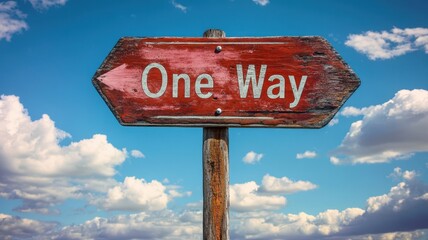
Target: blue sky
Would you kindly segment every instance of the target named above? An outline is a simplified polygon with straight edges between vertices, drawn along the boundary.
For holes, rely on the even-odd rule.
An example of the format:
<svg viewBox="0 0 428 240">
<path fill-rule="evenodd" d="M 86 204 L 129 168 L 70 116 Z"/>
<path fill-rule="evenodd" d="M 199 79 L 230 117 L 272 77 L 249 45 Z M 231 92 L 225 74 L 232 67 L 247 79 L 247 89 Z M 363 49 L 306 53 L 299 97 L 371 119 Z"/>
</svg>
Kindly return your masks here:
<svg viewBox="0 0 428 240">
<path fill-rule="evenodd" d="M 229 37 L 254 36 L 321 36 L 327 39 L 361 79 L 361 85 L 346 103 L 329 125 L 321 129 L 259 129 L 229 128 L 230 144 L 231 239 L 428 239 L 428 27 L 427 2 L 423 0 L 357 0 L 344 1 L 274 0 L 224 0 L 220 1 L 160 0 L 136 1 L 18 0 L 0 2 L 0 239 L 202 239 L 202 128 L 123 127 L 117 121 L 92 85 L 91 78 L 121 36 L 160 37 L 164 36 L 199 37 L 208 28 L 223 29 Z"/>
</svg>

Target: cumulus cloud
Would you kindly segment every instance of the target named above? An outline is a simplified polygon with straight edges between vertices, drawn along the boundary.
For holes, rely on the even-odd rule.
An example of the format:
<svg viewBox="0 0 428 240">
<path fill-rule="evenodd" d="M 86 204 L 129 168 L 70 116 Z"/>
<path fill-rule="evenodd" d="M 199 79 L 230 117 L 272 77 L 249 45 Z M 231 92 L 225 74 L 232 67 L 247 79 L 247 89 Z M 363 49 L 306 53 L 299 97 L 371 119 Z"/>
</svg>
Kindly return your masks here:
<svg viewBox="0 0 428 240">
<path fill-rule="evenodd" d="M 285 206 L 287 201 L 285 197 L 280 195 L 295 193 L 301 191 L 307 191 L 318 187 L 314 184 L 307 181 L 298 181 L 294 182 L 286 177 L 278 178 L 271 176 L 268 174 L 263 177 L 261 186 L 253 181 L 241 184 L 235 184 L 230 186 L 230 197 L 231 209 L 238 212 L 251 211 L 262 211 L 278 209 Z"/>
<path fill-rule="evenodd" d="M 361 163 L 378 163 L 387 162 L 397 159 L 405 159 L 417 152 L 424 152 L 428 151 L 428 136 L 423 129 L 428 129 L 428 90 L 417 89 L 415 90 L 402 90 L 396 93 L 392 99 L 382 104 L 360 109 L 354 108 L 345 108 L 341 114 L 350 116 L 363 115 L 363 119 L 353 123 L 341 144 L 332 154 L 330 159 L 333 164 L 337 164 L 350 163 L 354 164 Z"/>
<path fill-rule="evenodd" d="M 107 187 L 115 181 L 111 178 L 116 174 L 115 167 L 119 165 L 126 159 L 126 149 L 120 150 L 109 143 L 105 135 L 96 134 L 92 138 L 70 143 L 66 146 L 61 146 L 60 141 L 71 135 L 55 127 L 55 123 L 45 113 L 40 119 L 33 121 L 17 96 L 1 96 L 0 101 L 0 155 L 0 197 L 11 199 L 21 199 L 24 204 L 15 210 L 26 212 L 50 213 L 53 206 L 69 198 L 81 198 L 86 191 L 97 189 L 101 190 L 100 185 Z"/>
<path fill-rule="evenodd" d="M 381 59 L 389 59 L 394 57 L 403 55 L 409 52 L 417 50 L 421 48 L 424 49 L 425 53 L 428 53 L 428 28 L 408 28 L 402 29 L 394 27 L 390 32 L 386 31 L 376 32 L 372 31 L 368 31 L 362 34 L 350 34 L 345 44 L 366 55 L 372 60 Z"/>
<path fill-rule="evenodd" d="M 12 216 L 0 213 L 0 238 L 5 240 L 10 239 L 30 239 L 35 236 L 40 236 L 47 233 L 47 232 L 51 231 L 57 227 L 56 223 L 41 222 L 39 221 Z"/>
<path fill-rule="evenodd" d="M 185 13 L 187 12 L 187 7 L 179 3 L 174 0 L 172 0 L 172 3 L 174 7 L 180 10 Z"/>
<path fill-rule="evenodd" d="M 258 197 L 262 196 L 257 191 L 258 185 L 253 182 L 238 185 L 234 185 L 232 192 L 236 190 L 243 196 L 250 196 L 250 198 L 239 198 L 238 200 L 250 203 L 239 211 L 232 211 L 231 216 L 230 233 L 231 239 L 256 239 L 260 240 L 275 239 L 293 239 L 300 240 L 318 239 L 322 240 L 333 239 L 375 240 L 426 239 L 428 226 L 428 185 L 415 178 L 406 179 L 402 173 L 401 182 L 391 188 L 389 192 L 385 194 L 368 198 L 366 208 L 347 208 L 343 210 L 329 209 L 314 215 L 306 213 L 288 214 L 275 211 L 277 209 L 273 201 Z M 157 239 L 201 239 L 202 229 L 202 220 L 201 203 L 197 203 L 190 206 L 180 214 L 167 209 L 151 212 L 144 212 L 107 218 L 97 217 L 82 224 L 62 227 L 55 224 L 14 217 L 8 215 L 0 214 L 0 220 L 8 219 L 0 224 L 0 235 L 24 237 L 32 235 L 35 239 Z M 258 206 L 270 203 L 271 208 L 262 208 Z M 254 199 L 259 200 L 258 205 L 254 204 Z M 258 195 L 251 199 L 251 194 Z M 254 206 L 257 210 L 253 210 L 250 206 Z M 393 172 L 406 172 L 402 170 Z"/>
<path fill-rule="evenodd" d="M 254 0 L 252 1 L 258 5 L 265 6 L 269 3 L 269 0 Z"/>
<path fill-rule="evenodd" d="M 253 181 L 245 183 L 241 184 L 235 184 L 230 186 L 230 201 L 231 209 L 235 211 L 252 211 L 273 210 L 278 209 L 286 205 L 286 198 L 282 196 L 274 195 L 263 195 L 258 191 L 260 187 Z"/>
<path fill-rule="evenodd" d="M 145 156 L 141 151 L 137 150 L 132 150 L 131 152 L 131 156 L 135 158 L 145 158 Z"/>
<path fill-rule="evenodd" d="M 253 151 L 249 151 L 242 159 L 244 163 L 249 164 L 254 164 L 262 159 L 264 155 L 260 153 L 257 153 Z"/>
<path fill-rule="evenodd" d="M 182 187 L 172 186 L 167 186 L 167 189 L 170 189 L 166 192 L 168 192 L 168 201 L 170 201 L 175 198 L 182 197 L 191 196 L 192 194 L 192 192 L 191 191 L 183 192 L 176 190 Z"/>
<path fill-rule="evenodd" d="M 297 159 L 311 158 L 315 158 L 317 156 L 316 152 L 312 151 L 306 151 L 303 153 L 298 153 L 296 156 Z"/>
<path fill-rule="evenodd" d="M 17 3 L 14 1 L 6 1 L 4 2 L 0 2 L 0 40 L 5 39 L 6 41 L 10 41 L 13 35 L 28 29 L 28 26 L 24 19 L 25 19 L 26 15 L 17 9 Z"/>
<path fill-rule="evenodd" d="M 420 196 L 415 198 L 415 200 L 427 200 L 428 202 L 428 193 L 426 193 Z"/>
<path fill-rule="evenodd" d="M 270 213 L 246 214 L 242 214 L 235 217 L 232 222 L 231 237 L 234 239 L 257 239 L 262 240 L 273 239 L 319 239 L 339 233 L 343 226 L 349 225 L 352 221 L 354 219 L 360 216 L 364 213 L 364 210 L 357 208 L 349 208 L 342 211 L 334 210 L 328 210 L 317 215 L 311 215 L 303 212 L 296 214 Z"/>
<path fill-rule="evenodd" d="M 66 4 L 67 0 L 29 0 L 32 5 L 35 9 L 46 9 L 57 6 L 62 6 Z"/>
<path fill-rule="evenodd" d="M 414 179 L 417 175 L 415 171 L 407 171 L 409 170 L 402 171 L 402 169 L 398 167 L 396 167 L 393 172 L 390 176 L 394 178 L 401 179 L 401 178 L 406 180 L 410 180 Z"/>
<path fill-rule="evenodd" d="M 65 146 L 60 145 L 61 140 L 71 137 L 69 134 L 55 127 L 55 123 L 45 114 L 39 119 L 33 121 L 17 96 L 0 96 L 0 153 L 0 197 L 10 199 L 17 199 L 22 200 L 22 204 L 13 210 L 24 212 L 35 212 L 43 214 L 55 214 L 59 213 L 55 206 L 68 199 L 88 199 L 89 203 L 107 210 L 146 211 L 152 211 L 165 209 L 168 202 L 177 197 L 190 196 L 191 192 L 181 193 L 178 186 L 169 186 L 155 180 L 150 182 L 132 177 L 126 177 L 122 184 L 113 179 L 116 174 L 115 168 L 123 163 L 127 155 L 126 149 L 119 150 L 109 143 L 105 135 L 96 134 L 91 138 L 73 142 Z M 135 150 L 130 153 L 135 157 L 140 157 L 144 154 Z"/>
<path fill-rule="evenodd" d="M 361 236 L 361 238 L 356 238 L 355 240 L 406 240 L 422 240 L 426 239 L 426 238 L 428 231 L 418 230 L 417 231 L 407 232 L 395 232 L 380 234 L 371 235 Z"/>
<path fill-rule="evenodd" d="M 390 193 L 379 196 L 371 197 L 367 200 L 368 206 L 367 211 L 368 209 L 368 212 L 372 213 L 377 211 L 383 207 L 391 203 L 392 200 L 394 200 L 393 198 L 403 199 L 408 197 L 409 193 L 408 189 L 406 188 L 406 184 L 402 181 L 400 184 L 392 188 Z M 394 205 L 394 208 L 397 209 L 401 206 L 398 205 Z M 399 201 L 394 201 L 398 204 L 402 203 Z"/>
<path fill-rule="evenodd" d="M 166 187 L 161 183 L 155 180 L 147 182 L 143 179 L 138 179 L 134 177 L 126 177 L 123 183 L 108 190 L 107 195 L 100 203 L 103 208 L 107 210 L 143 211 L 155 211 L 165 209 L 167 206 L 168 200 L 168 196 L 166 192 Z"/>
<path fill-rule="evenodd" d="M 395 232 L 376 234 L 370 234 L 354 236 L 346 238 L 345 239 L 359 240 L 425 240 L 428 235 L 428 231 L 426 230 L 415 230 L 417 231 L 403 232 Z M 338 237 L 330 237 L 320 238 L 323 239 L 336 240 L 340 240 L 344 239 L 343 235 Z"/>
<path fill-rule="evenodd" d="M 389 192 L 385 194 L 368 198 L 366 209 L 356 208 L 348 208 L 342 211 L 334 209 L 327 210 L 316 215 L 312 215 L 302 212 L 298 214 L 287 214 L 271 212 L 250 212 L 235 213 L 232 218 L 232 226 L 231 235 L 233 239 L 347 239 L 424 239 L 426 236 L 426 231 L 422 230 L 428 228 L 428 198 L 426 198 L 428 191 L 428 185 L 414 178 L 409 179 L 402 174 L 402 181 L 395 186 L 391 188 Z M 400 170 L 401 174 L 406 171 Z"/>
<path fill-rule="evenodd" d="M 392 187 L 388 193 L 382 195 L 371 197 L 367 200 L 367 207 L 365 212 L 362 216 L 355 219 L 351 225 L 346 228 L 344 228 L 341 234 L 346 235 L 361 235 L 369 233 L 376 234 L 403 232 L 411 232 L 417 230 L 428 228 L 428 201 L 422 197 L 428 192 L 428 185 L 418 180 L 413 178 L 410 180 L 403 178 L 403 182 L 398 183 L 396 186 Z"/>
<path fill-rule="evenodd" d="M 13 35 L 21 32 L 28 29 L 29 27 L 25 20 L 26 16 L 23 12 L 18 9 L 16 1 L 5 1 L 0 3 L 0 40 L 5 39 L 6 41 L 10 41 Z M 66 4 L 67 0 L 28 0 L 34 8 L 40 10 L 44 10 L 56 6 L 61 6 Z"/>
<path fill-rule="evenodd" d="M 84 223 L 60 228 L 54 224 L 4 215 L 9 218 L 5 225 L 0 225 L 0 236 L 6 239 L 14 239 L 13 237 L 41 239 L 60 239 L 64 240 L 79 239 L 162 239 L 170 240 L 187 239 L 202 239 L 202 211 L 185 211 L 177 213 L 168 210 L 164 210 L 158 212 L 142 213 L 105 218 L 97 217 Z M 334 210 L 328 210 L 315 215 L 310 215 L 305 213 L 293 214 L 287 214 L 271 212 L 243 213 L 232 213 L 230 234 L 232 239 L 257 239 L 261 240 L 276 239 L 335 239 L 372 240 L 400 240 L 405 239 L 414 240 L 418 239 L 423 240 L 427 235 L 427 231 L 422 230 L 366 234 L 360 235 L 346 235 L 342 234 L 344 228 L 352 226 L 355 219 L 361 217 L 365 210 L 354 208 L 349 208 L 342 211 Z M 31 228 L 28 228 L 29 222 L 33 224 Z M 24 225 L 22 221 L 28 222 Z M 0 221 L 3 215 L 0 214 Z"/>
<path fill-rule="evenodd" d="M 97 217 L 84 223 L 79 225 L 69 226 L 65 227 L 56 233 L 52 234 L 52 239 L 60 239 L 64 240 L 79 239 L 155 239 L 176 240 L 185 239 L 192 240 L 201 239 L 202 233 L 202 212 L 198 211 L 186 211 L 180 214 L 175 213 L 169 210 L 164 210 L 157 212 L 132 214 L 130 215 L 122 215 L 111 218 L 103 218 Z"/>
<path fill-rule="evenodd" d="M 329 127 L 331 127 L 338 124 L 339 123 L 339 119 L 337 118 L 333 118 L 328 124 Z"/>
<path fill-rule="evenodd" d="M 351 107 L 346 107 L 342 110 L 340 114 L 343 116 L 348 117 L 352 117 L 364 115 L 364 114 L 369 112 L 371 110 L 370 106 L 369 108 L 365 107 L 360 109 L 361 108 L 358 108 L 350 106 Z"/>
<path fill-rule="evenodd" d="M 314 184 L 308 181 L 295 181 L 295 182 L 286 177 L 278 178 L 268 175 L 263 176 L 262 185 L 261 191 L 272 193 L 289 194 L 302 191 L 306 191 L 311 190 L 317 188 L 317 185 Z"/>
</svg>

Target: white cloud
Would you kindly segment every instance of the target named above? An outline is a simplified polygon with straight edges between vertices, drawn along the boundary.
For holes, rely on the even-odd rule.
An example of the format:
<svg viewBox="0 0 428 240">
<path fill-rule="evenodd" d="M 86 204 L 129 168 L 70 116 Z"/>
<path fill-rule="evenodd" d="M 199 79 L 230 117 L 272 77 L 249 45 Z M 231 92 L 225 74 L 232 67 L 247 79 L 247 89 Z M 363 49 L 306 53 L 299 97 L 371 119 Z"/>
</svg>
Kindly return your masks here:
<svg viewBox="0 0 428 240">
<path fill-rule="evenodd" d="M 425 236 L 426 238 L 425 232 L 421 231 L 415 231 L 411 232 L 399 232 L 380 234 L 382 235 L 378 236 L 380 240 L 405 240 L 420 239 Z"/>
<path fill-rule="evenodd" d="M 245 214 L 238 215 L 232 222 L 232 235 L 237 239 L 311 239 L 322 239 L 324 237 L 336 234 L 340 232 L 342 228 L 347 226 L 355 219 L 363 214 L 364 210 L 357 208 L 349 208 L 342 211 L 334 210 L 328 210 L 317 215 L 310 215 L 303 212 L 296 214 L 270 213 Z"/>
<path fill-rule="evenodd" d="M 254 0 L 252 1 L 258 5 L 265 6 L 269 3 L 269 0 Z"/>
<path fill-rule="evenodd" d="M 378 163 L 387 162 L 397 159 L 405 159 L 417 152 L 424 152 L 428 151 L 428 135 L 423 130 L 428 128 L 428 90 L 416 89 L 418 90 L 402 90 L 396 93 L 392 99 L 383 104 L 360 109 L 354 109 L 345 114 L 352 115 L 363 114 L 363 119 L 353 123 L 341 144 L 333 153 L 330 159 L 332 163 L 336 164 L 347 163 Z"/>
<path fill-rule="evenodd" d="M 5 39 L 6 41 L 10 41 L 13 35 L 22 31 L 28 29 L 28 25 L 24 20 L 26 16 L 21 11 L 17 9 L 17 5 L 16 1 L 7 1 L 3 2 L 0 2 L 0 40 Z"/>
<path fill-rule="evenodd" d="M 316 152 L 312 151 L 306 151 L 303 153 L 298 153 L 296 156 L 297 159 L 311 158 L 315 158 L 317 156 Z"/>
<path fill-rule="evenodd" d="M 405 182 L 401 182 L 396 186 L 392 188 L 389 194 L 386 194 L 379 196 L 370 197 L 367 201 L 367 206 L 368 204 L 367 211 L 370 212 L 375 212 L 388 205 L 395 199 L 393 198 L 399 199 L 408 198 L 410 192 Z M 396 204 L 400 204 L 402 202 L 400 201 L 395 201 Z M 399 208 L 400 206 L 398 205 L 394 205 L 394 208 Z"/>
<path fill-rule="evenodd" d="M 0 213 L 0 238 L 5 240 L 12 239 L 31 239 L 35 236 L 40 236 L 54 229 L 57 225 L 56 223 L 52 223 L 42 222 L 34 220 L 16 217 Z"/>
<path fill-rule="evenodd" d="M 58 232 L 51 235 L 53 239 L 130 239 L 153 239 L 176 240 L 184 239 L 193 240 L 201 239 L 202 233 L 202 213 L 199 211 L 189 211 L 178 214 L 168 210 L 165 210 L 157 212 L 132 214 L 130 215 L 120 215 L 109 219 L 97 217 L 80 225 L 66 226 Z"/>
<path fill-rule="evenodd" d="M 426 230 L 415 230 L 417 231 L 405 232 L 396 232 L 377 234 L 371 234 L 355 236 L 352 236 L 352 240 L 426 240 L 426 235 L 427 237 L 428 231 Z M 339 238 L 334 238 L 337 239 L 341 239 Z"/>
<path fill-rule="evenodd" d="M 389 194 L 384 194 L 379 196 L 371 197 L 367 200 L 367 212 L 375 212 L 383 208 L 387 207 L 391 208 L 395 211 L 399 210 L 404 203 L 404 199 L 423 200 L 423 197 L 420 197 L 420 194 L 425 194 L 426 191 L 428 191 L 428 187 L 423 185 L 418 182 L 414 182 L 416 175 L 416 171 L 403 171 L 400 167 L 394 168 L 393 173 L 389 176 L 392 176 L 403 180 L 404 181 L 391 188 Z M 416 185 L 418 189 L 413 189 Z"/>
<path fill-rule="evenodd" d="M 131 156 L 135 158 L 145 158 L 145 156 L 141 151 L 137 150 L 132 150 L 131 152 Z"/>
<path fill-rule="evenodd" d="M 330 162 L 335 165 L 337 165 L 341 163 L 341 160 L 339 158 L 332 156 L 330 158 Z"/>
<path fill-rule="evenodd" d="M 389 176 L 396 178 L 407 180 L 411 180 L 415 178 L 417 175 L 415 171 L 402 171 L 402 169 L 398 167 L 395 167 L 393 173 Z"/>
<path fill-rule="evenodd" d="M 317 188 L 317 185 L 314 184 L 308 181 L 297 181 L 295 182 L 286 177 L 278 178 L 268 175 L 263 176 L 262 185 L 261 191 L 272 193 L 289 194 L 302 191 L 306 191 L 311 190 Z"/>
<path fill-rule="evenodd" d="M 350 34 L 345 44 L 366 55 L 372 60 L 381 59 L 388 59 L 405 54 L 409 52 L 417 50 L 419 48 L 423 48 L 427 54 L 428 52 L 428 28 L 408 28 L 404 29 L 394 28 L 389 32 L 385 31 L 379 32 L 368 31 L 362 34 Z"/>
<path fill-rule="evenodd" d="M 126 155 L 126 151 L 117 149 L 107 142 L 107 137 L 104 135 L 96 134 L 90 139 L 85 139 L 78 142 L 73 142 L 67 146 L 60 146 L 59 142 L 65 138 L 70 137 L 68 133 L 56 128 L 54 123 L 48 115 L 44 114 L 40 120 L 32 121 L 27 111 L 19 101 L 19 98 L 15 96 L 1 96 L 0 101 L 0 122 L 3 127 L 0 130 L 0 151 L 2 155 L 1 161 L 2 169 L 6 174 L 12 174 L 29 176 L 33 175 L 38 177 L 41 176 L 62 177 L 66 176 L 87 177 L 110 177 L 116 174 L 114 167 L 121 164 L 125 159 Z"/>
<path fill-rule="evenodd" d="M 353 222 L 353 227 L 345 230 L 341 233 L 346 234 L 352 233 L 361 235 L 369 233 L 375 233 L 382 234 L 387 233 L 408 232 L 428 228 L 428 208 L 426 208 L 428 201 L 421 197 L 428 193 L 428 185 L 414 179 L 410 180 L 403 179 L 404 181 L 391 188 L 388 193 L 378 196 L 370 197 L 367 201 L 367 207 L 366 211 L 361 217 L 356 219 Z"/>
<path fill-rule="evenodd" d="M 109 143 L 106 136 L 97 134 L 89 139 L 84 139 L 78 142 L 73 142 L 66 146 L 61 146 L 59 141 L 71 135 L 55 127 L 55 123 L 45 114 L 41 119 L 33 121 L 17 96 L 0 96 L 0 153 L 0 197 L 10 199 L 21 199 L 24 203 L 14 210 L 24 212 L 35 212 L 43 214 L 59 213 L 55 206 L 68 199 L 88 199 L 91 204 L 109 210 L 116 210 L 139 211 L 146 210 L 151 211 L 165 209 L 169 201 L 176 197 L 189 196 L 191 192 L 181 193 L 178 186 L 166 186 L 155 180 L 150 182 L 132 177 L 126 177 L 123 183 L 119 183 L 112 178 L 116 173 L 115 167 L 123 163 L 127 155 L 126 149 L 119 150 Z M 143 155 L 138 151 L 132 151 L 130 155 L 137 156 Z"/>
<path fill-rule="evenodd" d="M 16 96 L 0 96 L 0 149 L 0 197 L 14 199 L 21 199 L 24 204 L 15 210 L 26 212 L 55 213 L 52 207 L 68 198 L 82 198 L 85 192 L 94 190 L 101 191 L 105 190 L 115 182 L 112 178 L 116 173 L 114 168 L 122 163 L 126 156 L 126 149 L 120 150 L 108 143 L 106 136 L 97 134 L 89 139 L 84 139 L 62 147 L 59 143 L 63 139 L 71 135 L 55 127 L 55 123 L 45 113 L 40 120 L 32 121 L 27 111 Z"/>
<path fill-rule="evenodd" d="M 405 182 L 401 182 L 395 186 L 387 193 L 382 195 L 371 197 L 367 200 L 367 209 L 353 208 L 348 208 L 342 211 L 331 209 L 327 210 L 316 215 L 312 215 L 302 212 L 298 214 L 287 214 L 271 212 L 249 212 L 235 213 L 232 217 L 232 227 L 231 234 L 236 239 L 350 239 L 376 239 L 380 240 L 389 239 L 425 239 L 426 233 L 422 230 L 428 228 L 428 212 L 427 203 L 428 185 L 414 179 L 403 179 Z"/>
<path fill-rule="evenodd" d="M 328 124 L 329 127 L 331 127 L 338 124 L 339 123 L 339 119 L 337 118 L 333 118 Z"/>
<path fill-rule="evenodd" d="M 187 7 L 179 3 L 174 0 L 172 0 L 172 3 L 174 7 L 180 10 L 185 13 L 187 12 Z"/>
<path fill-rule="evenodd" d="M 416 172 L 414 171 L 404 171 L 402 174 L 403 178 L 406 180 L 411 180 L 415 178 L 416 174 Z"/>
<path fill-rule="evenodd" d="M 32 5 L 35 9 L 47 9 L 51 7 L 60 6 L 62 6 L 66 4 L 67 0 L 29 0 Z"/>
<path fill-rule="evenodd" d="M 237 211 L 252 211 L 273 210 L 278 209 L 286 205 L 286 198 L 282 196 L 272 195 L 263 195 L 258 192 L 260 186 L 253 181 L 245 183 L 241 184 L 235 184 L 230 186 L 230 205 L 232 210 Z"/>
<path fill-rule="evenodd" d="M 126 177 L 123 183 L 108 190 L 107 195 L 99 204 L 106 210 L 115 210 L 138 211 L 156 211 L 164 209 L 167 207 L 168 200 L 168 196 L 166 192 L 166 187 L 161 183 L 155 180 L 147 182 L 143 179 L 138 179 L 134 177 Z"/>
<path fill-rule="evenodd" d="M 287 201 L 285 197 L 279 194 L 289 194 L 301 191 L 307 191 L 318 187 L 314 184 L 307 181 L 292 181 L 286 177 L 278 178 L 271 176 L 268 174 L 263 177 L 261 187 L 256 182 L 252 181 L 241 184 L 234 184 L 230 186 L 230 199 L 231 209 L 235 211 L 242 212 L 262 211 L 275 210 L 285 206 Z"/>
<path fill-rule="evenodd" d="M 323 240 L 332 239 L 375 240 L 404 239 L 421 240 L 426 239 L 428 226 L 428 212 L 427 203 L 428 185 L 416 179 L 408 180 L 404 179 L 387 193 L 367 199 L 367 209 L 353 208 L 347 208 L 343 210 L 329 209 L 313 215 L 302 212 L 297 214 L 286 214 L 275 211 L 277 207 L 263 209 L 260 205 L 273 203 L 262 198 L 239 198 L 240 201 L 246 201 L 250 203 L 240 211 L 231 213 L 230 235 L 232 239 L 256 239 L 260 240 L 275 239 L 318 239 Z M 188 208 L 179 214 L 167 209 L 153 212 L 144 212 L 107 218 L 97 217 L 82 224 L 60 227 L 55 224 L 23 219 L 0 214 L 0 220 L 7 218 L 6 224 L 0 224 L 0 235 L 24 237 L 31 236 L 38 239 L 153 239 L 177 240 L 182 239 L 202 239 L 202 220 L 201 203 L 190 204 Z M 244 196 L 257 195 L 258 185 L 253 182 L 238 185 L 238 190 Z M 258 205 L 254 205 L 254 200 L 259 200 Z M 32 223 L 34 227 L 28 228 Z M 256 207 L 255 211 L 250 206 Z"/>
<path fill-rule="evenodd" d="M 415 200 L 424 200 L 428 201 L 428 193 L 426 193 L 420 196 L 415 198 Z"/>
<path fill-rule="evenodd" d="M 158 212 L 142 213 L 105 218 L 97 217 L 84 223 L 60 228 L 54 224 L 0 214 L 0 219 L 4 221 L 0 227 L 0 237 L 7 239 L 13 239 L 17 237 L 21 239 L 61 239 L 65 240 L 78 239 L 159 239 L 172 240 L 187 239 L 191 240 L 202 239 L 202 211 L 185 211 L 181 213 L 175 213 L 169 210 L 164 210 Z M 378 240 L 400 240 L 404 239 L 411 240 L 423 240 L 427 235 L 427 230 L 403 231 L 396 231 L 383 233 L 363 234 L 355 234 L 347 235 L 343 234 L 344 230 L 353 226 L 355 220 L 364 215 L 364 210 L 356 208 L 349 208 L 342 211 L 334 210 L 328 210 L 315 215 L 310 215 L 305 213 L 293 214 L 287 214 L 271 212 L 243 213 L 232 213 L 230 234 L 232 239 L 257 239 L 261 240 L 274 239 L 329 239 Z M 3 220 L 6 216 L 7 221 Z"/>
<path fill-rule="evenodd" d="M 29 27 L 25 20 L 26 15 L 17 8 L 17 1 L 5 1 L 0 3 L 0 40 L 5 39 L 6 41 L 10 41 L 13 35 L 21 32 L 28 29 Z M 61 6 L 66 4 L 67 0 L 29 0 L 29 1 L 35 9 L 42 10 L 47 9 L 51 7 L 57 6 Z"/>
<path fill-rule="evenodd" d="M 176 190 L 182 187 L 172 186 L 167 186 L 168 191 L 168 201 L 172 200 L 174 198 L 190 196 L 192 195 L 192 193 L 191 191 L 183 192 Z"/>
<path fill-rule="evenodd" d="M 365 108 L 361 108 L 361 109 L 354 107 L 350 106 L 352 107 L 346 107 L 341 111 L 341 115 L 345 116 L 346 117 L 351 117 L 363 115 L 369 111 L 371 109 Z"/>
<path fill-rule="evenodd" d="M 257 153 L 253 151 L 249 151 L 242 159 L 244 163 L 249 164 L 254 164 L 262 159 L 264 155 L 260 153 Z"/>
</svg>

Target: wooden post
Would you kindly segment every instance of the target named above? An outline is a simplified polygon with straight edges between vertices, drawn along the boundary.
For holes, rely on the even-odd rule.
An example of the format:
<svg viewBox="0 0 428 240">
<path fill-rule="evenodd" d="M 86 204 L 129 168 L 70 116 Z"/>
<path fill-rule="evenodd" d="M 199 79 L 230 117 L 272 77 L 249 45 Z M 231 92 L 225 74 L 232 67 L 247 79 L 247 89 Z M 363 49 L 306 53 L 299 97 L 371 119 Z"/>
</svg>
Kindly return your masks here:
<svg viewBox="0 0 428 240">
<path fill-rule="evenodd" d="M 203 129 L 203 240 L 229 240 L 229 154 L 229 150 L 228 127 L 207 127 Z M 211 29 L 204 32 L 204 37 L 225 37 L 224 31 Z"/>
</svg>

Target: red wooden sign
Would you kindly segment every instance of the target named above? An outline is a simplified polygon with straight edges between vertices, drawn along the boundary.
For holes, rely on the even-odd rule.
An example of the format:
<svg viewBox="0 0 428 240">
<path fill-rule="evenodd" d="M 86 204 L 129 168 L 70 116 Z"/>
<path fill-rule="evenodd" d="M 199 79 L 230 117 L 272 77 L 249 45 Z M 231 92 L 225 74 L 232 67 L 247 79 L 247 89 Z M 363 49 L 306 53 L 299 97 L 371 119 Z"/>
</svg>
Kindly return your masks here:
<svg viewBox="0 0 428 240">
<path fill-rule="evenodd" d="M 259 127 L 296 127 L 319 128 L 327 124 L 343 104 L 360 84 L 360 80 L 334 50 L 326 40 L 320 37 L 270 37 L 266 38 L 121 38 L 93 77 L 93 83 L 112 111 L 122 125 L 188 126 Z"/>
</svg>

